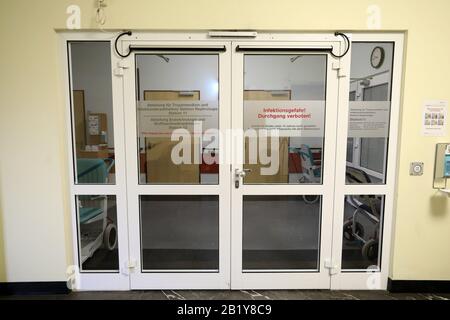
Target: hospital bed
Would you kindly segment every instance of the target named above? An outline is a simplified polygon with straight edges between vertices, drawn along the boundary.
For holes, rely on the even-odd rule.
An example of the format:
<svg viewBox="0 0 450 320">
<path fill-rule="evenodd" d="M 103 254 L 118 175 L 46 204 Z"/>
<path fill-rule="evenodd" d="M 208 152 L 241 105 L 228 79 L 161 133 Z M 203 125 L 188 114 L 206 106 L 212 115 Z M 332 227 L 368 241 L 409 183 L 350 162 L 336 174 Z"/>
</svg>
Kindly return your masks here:
<svg viewBox="0 0 450 320">
<path fill-rule="evenodd" d="M 78 220 L 80 228 L 79 232 L 80 236 L 80 258 L 82 264 L 96 252 L 102 245 L 109 250 L 114 250 L 117 244 L 117 229 L 114 223 L 108 219 L 107 213 L 108 207 L 108 199 L 107 195 L 80 195 L 78 198 Z M 109 158 L 107 159 L 101 159 L 97 158 L 93 159 L 82 158 L 77 160 L 77 180 L 79 184 L 103 184 L 108 183 L 108 177 L 110 172 L 114 165 L 114 160 Z M 99 223 L 102 226 L 99 228 Z"/>
</svg>

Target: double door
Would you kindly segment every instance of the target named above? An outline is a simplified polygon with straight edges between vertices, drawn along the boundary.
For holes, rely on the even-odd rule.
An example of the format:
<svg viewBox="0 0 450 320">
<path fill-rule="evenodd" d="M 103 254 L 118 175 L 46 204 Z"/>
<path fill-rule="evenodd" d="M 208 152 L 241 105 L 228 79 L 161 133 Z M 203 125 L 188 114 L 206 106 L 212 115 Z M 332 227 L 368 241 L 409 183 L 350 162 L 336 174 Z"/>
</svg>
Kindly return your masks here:
<svg viewBox="0 0 450 320">
<path fill-rule="evenodd" d="M 345 42 L 333 35 L 284 35 L 276 42 L 270 34 L 251 40 L 213 40 L 198 36 L 173 35 L 171 40 L 157 40 L 166 35 L 151 37 L 144 33 L 118 41 L 118 50 L 129 55 L 116 57 L 113 43 L 111 63 L 114 112 L 115 164 L 115 186 L 106 186 L 108 192 L 117 196 L 118 245 L 119 251 L 116 275 L 81 270 L 81 277 L 86 279 L 84 288 L 96 289 L 95 284 L 104 283 L 103 288 L 113 288 L 107 283 L 118 283 L 118 288 L 147 289 L 314 289 L 338 288 L 369 289 L 386 288 L 388 244 L 382 252 L 380 243 L 371 243 L 375 238 L 380 242 L 391 237 L 382 233 L 385 213 L 392 210 L 393 181 L 386 185 L 386 177 L 394 177 L 396 139 L 389 139 L 391 154 L 383 157 L 384 179 L 380 186 L 360 180 L 368 177 L 365 171 L 348 163 L 348 149 L 351 121 L 349 114 L 359 109 L 349 104 L 349 93 L 353 80 L 350 69 L 352 50 L 342 57 L 336 55 L 345 51 Z M 79 194 L 101 193 L 102 188 L 80 186 L 75 183 L 72 193 Z M 398 112 L 389 107 L 386 126 L 395 133 Z M 81 206 L 74 204 L 78 220 Z M 390 73 L 393 80 L 393 59 Z"/>
<path fill-rule="evenodd" d="M 325 52 L 304 50 L 306 44 L 290 43 L 277 44 L 260 42 L 197 42 L 139 42 L 146 50 L 133 52 L 127 59 L 124 77 L 125 103 L 126 152 L 132 159 L 127 159 L 127 176 L 130 256 L 136 258 L 131 276 L 131 288 L 222 288 L 330 288 L 330 271 L 325 264 L 332 256 L 333 209 L 338 91 L 338 59 Z"/>
</svg>

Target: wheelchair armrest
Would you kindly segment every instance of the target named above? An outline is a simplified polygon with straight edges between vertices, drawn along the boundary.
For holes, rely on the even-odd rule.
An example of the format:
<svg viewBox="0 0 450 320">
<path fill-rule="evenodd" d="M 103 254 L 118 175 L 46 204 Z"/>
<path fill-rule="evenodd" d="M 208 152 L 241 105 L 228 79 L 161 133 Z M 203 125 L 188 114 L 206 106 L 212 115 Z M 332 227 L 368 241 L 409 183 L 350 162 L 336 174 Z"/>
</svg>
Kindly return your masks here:
<svg viewBox="0 0 450 320">
<path fill-rule="evenodd" d="M 111 158 L 107 158 L 103 160 L 106 161 L 110 163 L 106 169 L 107 173 L 109 173 L 114 165 L 115 164 L 115 160 Z"/>
</svg>

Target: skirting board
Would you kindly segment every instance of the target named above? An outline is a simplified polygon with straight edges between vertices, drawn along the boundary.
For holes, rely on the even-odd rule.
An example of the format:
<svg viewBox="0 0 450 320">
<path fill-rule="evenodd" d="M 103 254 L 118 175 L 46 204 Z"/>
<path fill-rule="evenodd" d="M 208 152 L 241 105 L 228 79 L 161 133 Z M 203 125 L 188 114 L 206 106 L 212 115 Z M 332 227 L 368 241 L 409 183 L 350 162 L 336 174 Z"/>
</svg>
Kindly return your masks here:
<svg viewBox="0 0 450 320">
<path fill-rule="evenodd" d="M 0 282 L 0 295 L 30 295 L 53 294 L 68 294 L 70 291 L 67 286 L 67 283 L 63 281 L 56 282 Z"/>
<path fill-rule="evenodd" d="M 28 295 L 51 294 L 67 294 L 71 291 L 67 287 L 66 282 L 62 281 L 57 282 L 0 282 L 0 295 Z M 389 278 L 388 281 L 388 291 L 395 293 L 450 293 L 450 281 L 439 281 L 417 280 L 393 280 Z"/>
<path fill-rule="evenodd" d="M 450 281 L 446 281 L 424 280 L 393 280 L 389 278 L 388 281 L 388 291 L 394 293 L 450 293 Z"/>
</svg>

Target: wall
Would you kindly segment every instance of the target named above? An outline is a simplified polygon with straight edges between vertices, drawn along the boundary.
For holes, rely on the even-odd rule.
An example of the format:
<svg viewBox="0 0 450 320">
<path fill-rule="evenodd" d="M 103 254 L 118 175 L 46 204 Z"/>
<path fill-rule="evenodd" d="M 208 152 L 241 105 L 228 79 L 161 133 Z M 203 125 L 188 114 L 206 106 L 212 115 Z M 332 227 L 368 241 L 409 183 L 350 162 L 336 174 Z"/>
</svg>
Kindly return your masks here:
<svg viewBox="0 0 450 320">
<path fill-rule="evenodd" d="M 174 55 L 165 55 L 166 58 L 171 59 L 167 63 L 161 58 L 154 55 L 138 56 L 136 66 L 139 70 L 140 80 L 141 100 L 143 100 L 145 90 L 166 90 L 189 91 L 200 91 L 200 99 L 218 101 L 218 70 L 219 62 L 217 56 L 208 55 L 204 56 Z"/>
<path fill-rule="evenodd" d="M 449 199 L 431 189 L 432 172 L 435 143 L 450 140 L 450 136 L 440 138 L 422 137 L 419 126 L 423 101 L 427 99 L 449 99 L 448 78 L 450 67 L 447 59 L 450 48 L 450 22 L 448 15 L 450 4 L 449 0 L 351 0 L 333 1 L 286 0 L 282 1 L 256 0 L 241 1 L 181 0 L 154 1 L 142 0 L 128 1 L 108 0 L 106 28 L 167 29 L 250 29 L 307 30 L 366 30 L 367 6 L 378 3 L 382 11 L 382 29 L 387 30 L 407 30 L 407 58 L 405 62 L 404 99 L 403 104 L 394 254 L 391 272 L 393 279 L 450 279 L 450 256 L 448 252 L 450 216 Z M 71 239 L 68 206 L 67 173 L 63 89 L 56 28 L 65 28 L 67 5 L 80 4 L 82 16 L 81 28 L 94 28 L 94 0 L 4 0 L 0 2 L 1 69 L 0 88 L 0 212 L 2 216 L 3 243 L 0 247 L 6 259 L 3 266 L 3 281 L 25 281 L 64 280 L 66 266 L 71 260 Z M 415 160 L 425 161 L 425 174 L 420 177 L 409 177 L 409 162 Z"/>
<path fill-rule="evenodd" d="M 361 78 L 369 76 L 375 74 L 383 72 L 390 71 L 392 65 L 393 57 L 393 47 L 392 43 L 378 43 L 370 45 L 366 43 L 360 43 L 352 47 L 351 74 L 351 78 Z M 378 69 L 372 67 L 370 63 L 370 59 L 372 51 L 376 47 L 382 47 L 385 51 L 385 55 L 384 64 Z"/>
<path fill-rule="evenodd" d="M 2 199 L 1 187 L 0 189 L 0 282 L 5 280 L 6 278 L 5 257 L 4 242 L 3 221 Z"/>
<path fill-rule="evenodd" d="M 299 57 L 293 62 L 289 59 L 297 57 L 295 55 L 291 56 L 249 56 L 244 58 L 244 73 L 245 77 L 244 90 L 291 90 L 291 100 L 324 100 L 326 76 L 326 57 L 323 55 L 307 56 L 307 55 Z"/>
</svg>

